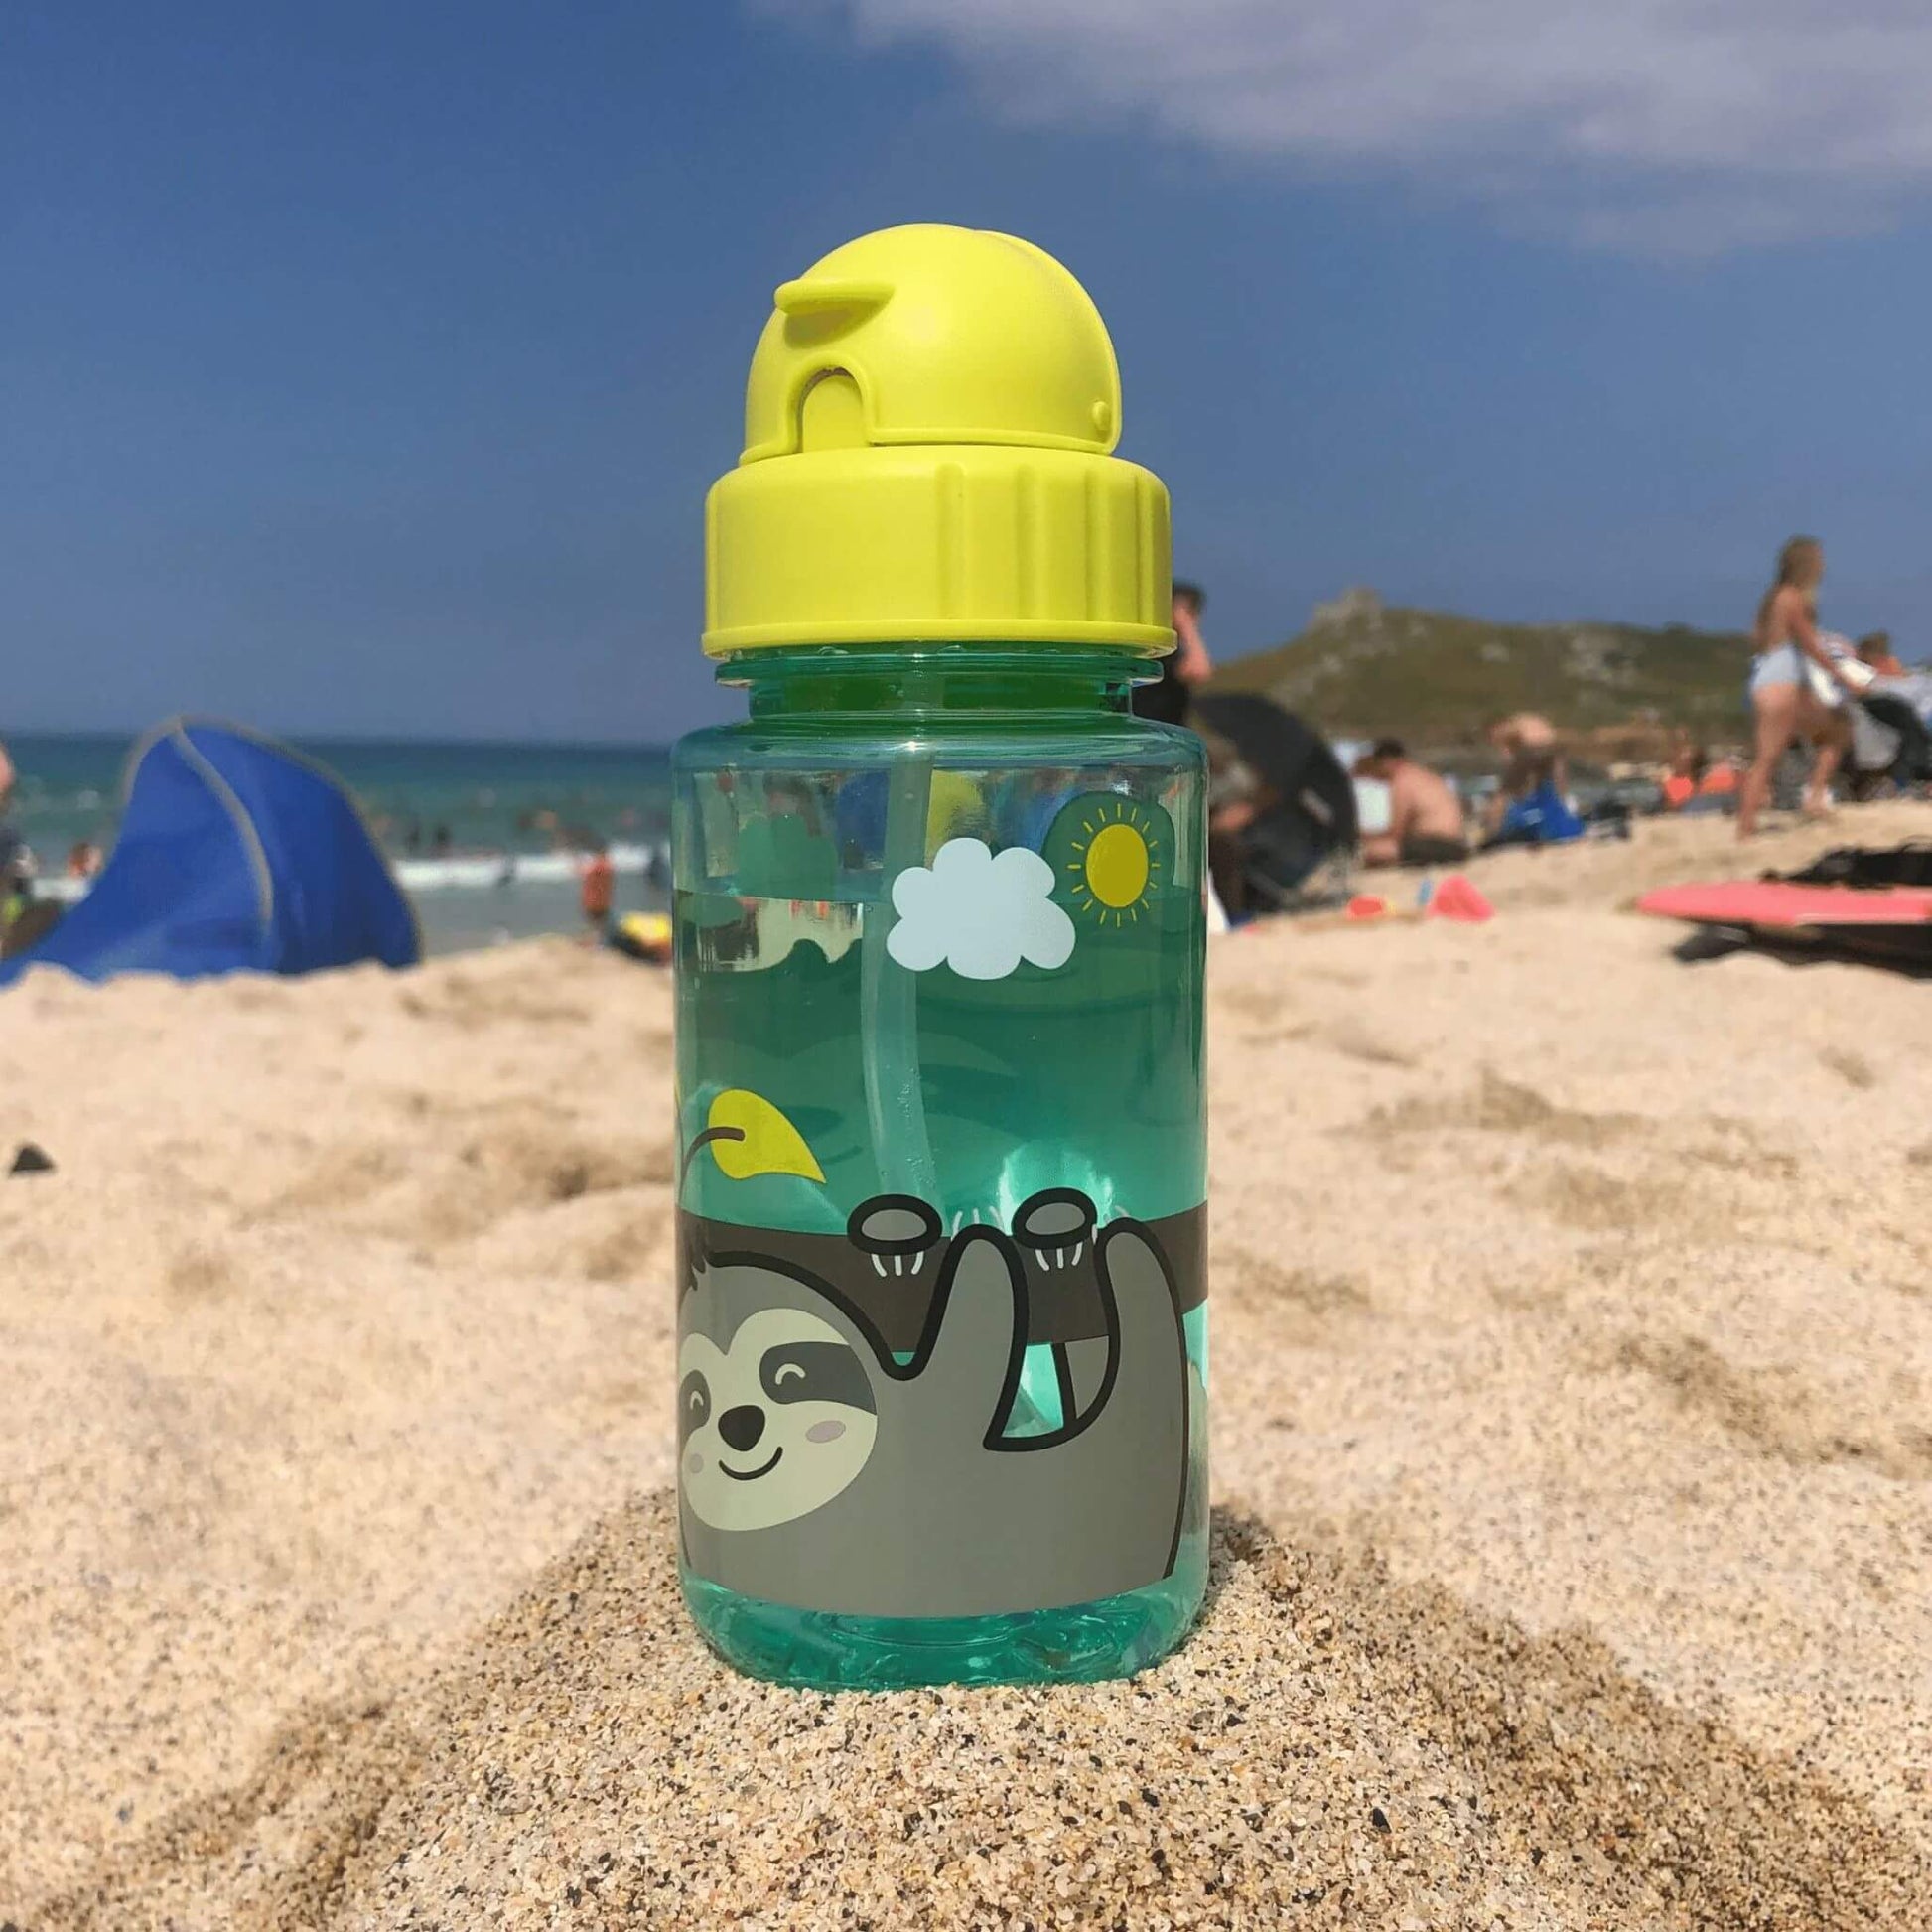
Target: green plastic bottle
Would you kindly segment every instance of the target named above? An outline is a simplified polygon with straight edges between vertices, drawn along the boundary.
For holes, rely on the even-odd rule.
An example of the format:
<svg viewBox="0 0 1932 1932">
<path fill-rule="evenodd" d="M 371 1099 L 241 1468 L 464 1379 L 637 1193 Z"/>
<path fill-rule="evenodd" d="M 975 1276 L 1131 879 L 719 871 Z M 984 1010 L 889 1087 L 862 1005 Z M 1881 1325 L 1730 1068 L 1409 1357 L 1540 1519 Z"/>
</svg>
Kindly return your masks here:
<svg viewBox="0 0 1932 1932">
<path fill-rule="evenodd" d="M 751 696 L 748 722 L 687 737 L 675 751 L 674 843 L 679 1163 L 678 1352 L 680 1558 L 686 1599 L 705 1638 L 737 1668 L 785 1683 L 837 1688 L 1103 1678 L 1133 1673 L 1173 1648 L 1198 1613 L 1206 1573 L 1206 1353 L 1203 1078 L 1204 768 L 1198 740 L 1131 716 L 1127 694 L 1171 643 L 1167 494 L 1152 475 L 1111 456 L 1121 412 L 1113 349 L 1090 299 L 1061 265 L 1023 240 L 952 227 L 903 227 L 861 238 L 780 288 L 749 380 L 747 452 L 708 501 L 708 651 Z"/>
</svg>

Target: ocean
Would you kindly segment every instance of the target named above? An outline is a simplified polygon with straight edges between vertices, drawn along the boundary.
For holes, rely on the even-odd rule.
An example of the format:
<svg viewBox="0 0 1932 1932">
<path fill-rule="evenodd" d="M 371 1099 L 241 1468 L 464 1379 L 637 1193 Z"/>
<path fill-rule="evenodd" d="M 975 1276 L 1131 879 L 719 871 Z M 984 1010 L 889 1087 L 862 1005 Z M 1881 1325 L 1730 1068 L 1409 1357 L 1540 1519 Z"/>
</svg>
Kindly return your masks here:
<svg viewBox="0 0 1932 1932">
<path fill-rule="evenodd" d="M 297 739 L 293 744 L 334 770 L 353 792 L 418 909 L 428 951 L 455 952 L 539 933 L 582 930 L 574 867 L 559 848 L 597 838 L 609 842 L 618 872 L 617 910 L 655 909 L 666 903 L 660 862 L 668 840 L 668 754 L 660 747 Z M 72 846 L 85 839 L 111 850 L 132 737 L 7 733 L 4 738 L 19 777 L 10 820 L 34 849 L 45 880 L 60 881 Z"/>
</svg>

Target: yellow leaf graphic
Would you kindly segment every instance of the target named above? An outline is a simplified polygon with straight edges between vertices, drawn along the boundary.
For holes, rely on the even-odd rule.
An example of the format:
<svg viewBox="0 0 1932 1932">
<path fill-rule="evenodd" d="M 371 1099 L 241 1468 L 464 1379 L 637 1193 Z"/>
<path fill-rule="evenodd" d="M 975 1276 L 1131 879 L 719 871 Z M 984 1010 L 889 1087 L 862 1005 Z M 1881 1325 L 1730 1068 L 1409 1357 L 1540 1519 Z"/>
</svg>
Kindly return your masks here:
<svg viewBox="0 0 1932 1932">
<path fill-rule="evenodd" d="M 776 1106 L 750 1090 L 728 1089 L 719 1093 L 710 1106 L 707 1121 L 710 1148 L 721 1172 L 735 1180 L 767 1173 L 792 1174 L 822 1183 L 823 1173 L 799 1131 Z"/>
</svg>

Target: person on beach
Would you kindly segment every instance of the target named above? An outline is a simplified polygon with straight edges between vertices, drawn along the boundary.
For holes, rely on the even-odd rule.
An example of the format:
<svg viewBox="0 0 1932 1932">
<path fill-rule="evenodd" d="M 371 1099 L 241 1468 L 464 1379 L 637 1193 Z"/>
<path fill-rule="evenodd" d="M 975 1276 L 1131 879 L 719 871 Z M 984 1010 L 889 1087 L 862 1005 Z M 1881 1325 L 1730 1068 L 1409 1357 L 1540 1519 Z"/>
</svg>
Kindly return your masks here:
<svg viewBox="0 0 1932 1932">
<path fill-rule="evenodd" d="M 1354 775 L 1377 780 L 1389 787 L 1391 819 L 1387 830 L 1363 837 L 1358 850 L 1366 866 L 1457 864 L 1469 856 L 1461 801 L 1449 784 L 1438 773 L 1409 757 L 1401 740 L 1381 739 L 1355 764 Z"/>
<path fill-rule="evenodd" d="M 16 784 L 16 772 L 4 745 L 0 743 L 0 906 L 25 894 L 31 885 L 35 869 L 33 856 L 22 835 L 8 823 L 6 815 Z"/>
<path fill-rule="evenodd" d="M 1737 791 L 1737 775 L 1728 758 L 1713 759 L 1702 745 L 1692 743 L 1679 748 L 1660 786 L 1666 807 L 1673 811 L 1710 813 L 1727 809 L 1725 801 Z"/>
<path fill-rule="evenodd" d="M 5 815 L 15 787 L 16 772 L 4 746 L 0 743 L 0 956 L 6 956 L 22 946 L 25 923 L 32 901 L 36 866 L 34 854 L 22 835 L 7 821 Z"/>
<path fill-rule="evenodd" d="M 1863 800 L 1882 795 L 1922 790 L 1932 778 L 1932 674 L 1910 671 L 1893 651 L 1888 632 L 1876 631 L 1860 639 L 1854 654 L 1867 679 L 1858 704 L 1847 708 L 1851 740 L 1843 766 L 1853 797 Z"/>
<path fill-rule="evenodd" d="M 1734 797 L 1739 787 L 1739 774 L 1736 760 L 1730 755 L 1712 761 L 1700 781 L 1698 789 L 1700 797 L 1721 799 Z"/>
<path fill-rule="evenodd" d="M 1279 794 L 1263 782 L 1249 779 L 1233 792 L 1210 804 L 1207 834 L 1208 865 L 1212 889 L 1225 916 L 1238 923 L 1256 908 L 1249 879 L 1249 839 L 1256 826 L 1281 804 Z"/>
<path fill-rule="evenodd" d="M 587 928 L 587 939 L 595 944 L 608 937 L 615 895 L 615 870 L 607 847 L 600 841 L 593 848 L 580 871 L 580 897 Z"/>
<path fill-rule="evenodd" d="M 1857 657 L 1879 678 L 1901 678 L 1907 675 L 1906 668 L 1893 652 L 1889 633 L 1880 629 L 1858 640 Z"/>
<path fill-rule="evenodd" d="M 1160 661 L 1160 681 L 1135 687 L 1130 698 L 1136 716 L 1175 725 L 1187 724 L 1191 691 L 1209 677 L 1213 666 L 1197 621 L 1205 604 L 1204 592 L 1196 585 L 1177 579 L 1173 586 L 1172 622 L 1176 634 L 1176 648 Z"/>
<path fill-rule="evenodd" d="M 1847 712 L 1817 695 L 1810 672 L 1813 666 L 1849 695 L 1857 692 L 1857 682 L 1822 642 L 1816 621 L 1817 592 L 1825 573 L 1824 549 L 1819 539 L 1799 535 L 1789 540 L 1780 552 L 1775 579 L 1760 603 L 1753 625 L 1755 652 L 1747 688 L 1754 722 L 1754 756 L 1740 792 L 1737 819 L 1738 839 L 1752 837 L 1784 755 L 1801 737 L 1817 749 L 1802 806 L 1807 817 L 1821 817 L 1828 811 L 1832 782 L 1850 738 Z"/>
<path fill-rule="evenodd" d="M 1673 811 L 1682 809 L 1695 797 L 1706 774 L 1708 760 L 1705 748 L 1694 743 L 1680 744 L 1673 755 L 1670 765 L 1661 785 L 1664 802 Z"/>
<path fill-rule="evenodd" d="M 1523 710 L 1496 720 L 1487 730 L 1488 741 L 1503 760 L 1498 789 L 1485 806 L 1485 827 L 1492 835 L 1500 831 L 1512 806 L 1521 805 L 1547 786 L 1560 795 L 1564 788 L 1565 774 L 1558 733 L 1548 718 Z"/>
</svg>

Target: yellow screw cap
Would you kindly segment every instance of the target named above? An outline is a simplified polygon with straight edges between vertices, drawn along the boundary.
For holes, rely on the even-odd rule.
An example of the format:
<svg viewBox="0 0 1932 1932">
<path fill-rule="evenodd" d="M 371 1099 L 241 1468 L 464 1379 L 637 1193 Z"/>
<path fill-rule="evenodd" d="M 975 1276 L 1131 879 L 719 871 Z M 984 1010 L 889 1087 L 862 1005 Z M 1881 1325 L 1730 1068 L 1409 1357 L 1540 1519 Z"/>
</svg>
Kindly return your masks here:
<svg viewBox="0 0 1932 1932">
<path fill-rule="evenodd" d="M 738 468 L 715 483 L 707 500 L 707 653 L 718 656 L 768 645 L 914 641 L 1106 643 L 1158 654 L 1172 648 L 1169 508 L 1166 487 L 1149 472 L 1112 456 L 1120 424 L 1120 382 L 1110 338 L 1087 292 L 1052 256 L 1020 238 L 939 224 L 882 229 L 839 248 L 778 290 L 748 379 L 746 445 Z"/>
</svg>

